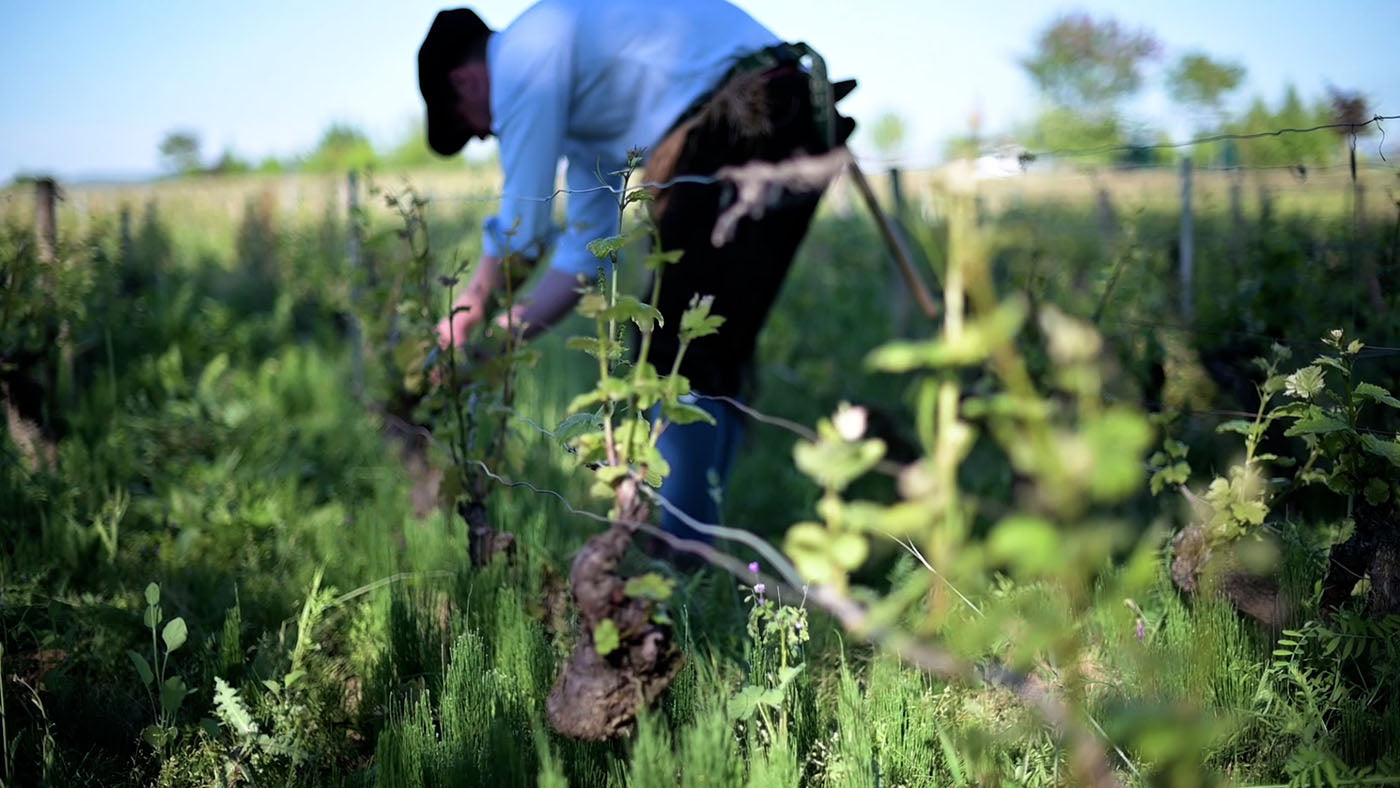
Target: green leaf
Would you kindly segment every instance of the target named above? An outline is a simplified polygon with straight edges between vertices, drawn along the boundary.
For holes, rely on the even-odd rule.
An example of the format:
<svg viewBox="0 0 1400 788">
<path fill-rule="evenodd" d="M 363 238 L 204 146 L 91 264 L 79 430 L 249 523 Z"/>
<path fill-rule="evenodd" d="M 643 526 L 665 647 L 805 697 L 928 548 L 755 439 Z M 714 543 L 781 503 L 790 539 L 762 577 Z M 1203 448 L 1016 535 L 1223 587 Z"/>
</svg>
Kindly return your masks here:
<svg viewBox="0 0 1400 788">
<path fill-rule="evenodd" d="M 144 595 L 148 606 L 154 606 L 158 604 L 160 600 L 160 587 L 154 582 L 150 582 L 145 590 Z"/>
<path fill-rule="evenodd" d="M 1356 395 L 1365 399 L 1394 408 L 1400 409 L 1400 400 L 1392 396 L 1385 388 L 1369 383 L 1364 382 L 1358 384 L 1354 390 Z"/>
<path fill-rule="evenodd" d="M 1245 501 L 1231 504 L 1230 509 L 1231 515 L 1239 521 L 1255 526 L 1262 524 L 1268 513 L 1267 505 L 1259 501 Z"/>
<path fill-rule="evenodd" d="M 1061 564 L 1063 559 L 1058 532 L 1050 522 L 1042 518 L 1026 515 L 1013 515 L 1002 520 L 993 529 L 988 539 L 989 552 L 994 559 L 1010 564 L 1022 572 L 1034 574 L 1053 569 Z"/>
<path fill-rule="evenodd" d="M 585 433 L 602 427 L 602 420 L 598 413 L 576 413 L 564 419 L 554 430 L 554 435 L 559 442 L 566 445 L 573 439 Z"/>
<path fill-rule="evenodd" d="M 1363 491 L 1366 501 L 1373 506 L 1378 506 L 1386 502 L 1390 497 L 1390 485 L 1386 483 L 1383 479 L 1375 478 L 1370 478 Z"/>
<path fill-rule="evenodd" d="M 613 498 L 617 485 L 630 473 L 630 469 L 625 465 L 603 465 L 594 470 L 595 481 L 590 490 L 590 494 L 599 498 Z"/>
<path fill-rule="evenodd" d="M 656 270 L 666 265 L 677 263 L 682 259 L 684 250 L 676 249 L 678 250 L 658 251 L 654 251 L 646 255 L 643 260 L 643 265 L 650 270 Z"/>
<path fill-rule="evenodd" d="M 215 719 L 207 717 L 202 717 L 198 724 L 200 728 L 206 735 L 212 739 L 217 739 L 220 734 L 220 723 Z"/>
<path fill-rule="evenodd" d="M 618 253 L 631 239 L 631 235 L 618 235 L 594 240 L 589 242 L 586 247 L 590 254 L 600 259 L 610 258 Z"/>
<path fill-rule="evenodd" d="M 698 422 L 703 422 L 713 425 L 717 423 L 714 417 L 702 408 L 691 404 L 679 402 L 673 403 L 662 402 L 662 410 L 665 418 L 672 423 L 680 425 Z"/>
<path fill-rule="evenodd" d="M 939 368 L 980 364 L 993 352 L 1011 340 L 1020 329 L 1027 312 L 1024 300 L 1020 298 L 1006 301 L 990 314 L 970 322 L 965 328 L 961 336 L 954 341 L 944 337 L 923 341 L 904 341 L 889 343 L 876 349 L 866 356 L 865 363 L 870 368 L 888 372 L 905 372 L 919 368 Z"/>
<path fill-rule="evenodd" d="M 763 688 L 753 685 L 746 685 L 734 696 L 729 700 L 728 711 L 731 718 L 741 720 L 750 718 L 755 712 L 764 692 Z"/>
<path fill-rule="evenodd" d="M 624 348 L 620 342 L 602 341 L 595 337 L 575 336 L 566 340 L 566 348 L 580 350 L 595 358 L 599 358 L 606 354 L 607 358 L 614 360 L 622 357 Z"/>
<path fill-rule="evenodd" d="M 1372 454 L 1383 458 L 1400 468 L 1400 442 L 1382 440 L 1371 434 L 1364 434 L 1361 439 L 1363 449 Z"/>
<path fill-rule="evenodd" d="M 696 294 L 692 298 L 688 307 L 682 314 L 679 334 L 679 338 L 682 343 L 688 343 L 702 337 L 717 333 L 720 327 L 725 321 L 724 317 L 716 315 L 710 315 L 714 297 L 712 295 L 702 296 Z"/>
<path fill-rule="evenodd" d="M 186 642 L 188 631 L 183 618 L 177 617 L 166 624 L 162 632 L 162 638 L 166 646 L 167 653 L 177 650 Z"/>
<path fill-rule="evenodd" d="M 173 739 L 175 731 L 173 729 L 159 725 L 150 725 L 143 729 L 141 735 L 143 740 L 154 749 L 161 750 Z"/>
<path fill-rule="evenodd" d="M 1302 417 L 1285 431 L 1285 435 L 1291 437 L 1312 434 L 1325 434 L 1349 429 L 1348 423 L 1334 416 L 1323 411 L 1317 410 L 1310 415 Z"/>
<path fill-rule="evenodd" d="M 171 676 L 162 684 L 160 692 L 160 705 L 167 715 L 174 715 L 182 703 L 184 698 L 188 693 L 182 678 L 178 676 Z"/>
<path fill-rule="evenodd" d="M 214 700 L 217 714 L 224 724 L 240 737 L 248 737 L 257 735 L 259 731 L 258 725 L 239 697 L 236 690 L 220 677 L 216 676 Z"/>
<path fill-rule="evenodd" d="M 616 625 L 611 618 L 604 618 L 595 627 L 593 632 L 594 648 L 600 656 L 605 656 L 614 651 L 620 646 L 620 633 Z"/>
<path fill-rule="evenodd" d="M 1220 434 L 1231 432 L 1247 436 L 1254 430 L 1254 422 L 1240 419 L 1235 419 L 1219 424 L 1215 431 Z"/>
<path fill-rule="evenodd" d="M 601 380 L 598 386 L 591 391 L 577 396 L 571 401 L 566 411 L 570 413 L 576 412 L 596 403 L 608 401 L 621 401 L 626 399 L 631 390 L 630 382 L 617 378 L 609 377 Z"/>
<path fill-rule="evenodd" d="M 814 480 L 822 487 L 839 491 L 872 468 L 884 457 L 885 445 L 881 439 L 872 439 L 853 443 L 837 439 L 822 438 L 815 443 L 804 441 L 795 442 L 793 449 L 794 462 L 800 471 Z"/>
<path fill-rule="evenodd" d="M 652 306 L 641 301 L 634 296 L 620 296 L 615 304 L 601 313 L 602 319 L 619 321 L 632 320 L 645 333 L 653 330 L 654 325 L 664 325 L 664 321 L 660 312 Z"/>
<path fill-rule="evenodd" d="M 595 292 L 588 292 L 581 296 L 576 307 L 576 312 L 584 317 L 592 319 L 597 317 L 605 311 L 608 307 L 607 299 L 603 294 Z"/>
<path fill-rule="evenodd" d="M 1313 365 L 1321 365 L 1330 367 L 1340 372 L 1346 373 L 1346 368 L 1339 360 L 1334 357 L 1322 355 L 1314 359 Z"/>
<path fill-rule="evenodd" d="M 849 571 L 858 568 L 866 559 L 868 555 L 868 546 L 867 539 L 861 534 L 845 533 L 831 539 L 827 549 L 829 557 L 835 565 Z"/>
<path fill-rule="evenodd" d="M 157 606 L 148 606 L 143 613 L 143 624 L 150 629 L 155 629 L 159 624 L 161 616 L 161 609 Z"/>
<path fill-rule="evenodd" d="M 624 594 L 629 597 L 645 599 L 655 602 L 663 602 L 671 597 L 675 583 L 673 581 L 653 572 L 630 578 L 624 587 Z"/>
<path fill-rule="evenodd" d="M 792 560 L 795 567 L 803 578 L 812 584 L 843 586 L 845 582 L 845 575 L 835 563 L 828 552 L 829 531 L 819 523 L 797 523 L 790 528 L 785 538 L 784 551 Z"/>
<path fill-rule="evenodd" d="M 1087 424 L 1085 428 L 1086 438 L 1093 453 L 1094 460 L 1089 481 L 1089 491 L 1095 500 L 1109 502 L 1121 500 L 1135 491 L 1145 480 L 1142 458 L 1152 440 L 1152 428 L 1141 414 L 1123 407 L 1114 407 L 1106 410 Z"/>
<path fill-rule="evenodd" d="M 154 674 L 149 664 L 143 656 L 132 650 L 128 650 L 127 653 L 137 672 L 143 684 L 149 686 L 154 682 Z"/>
</svg>

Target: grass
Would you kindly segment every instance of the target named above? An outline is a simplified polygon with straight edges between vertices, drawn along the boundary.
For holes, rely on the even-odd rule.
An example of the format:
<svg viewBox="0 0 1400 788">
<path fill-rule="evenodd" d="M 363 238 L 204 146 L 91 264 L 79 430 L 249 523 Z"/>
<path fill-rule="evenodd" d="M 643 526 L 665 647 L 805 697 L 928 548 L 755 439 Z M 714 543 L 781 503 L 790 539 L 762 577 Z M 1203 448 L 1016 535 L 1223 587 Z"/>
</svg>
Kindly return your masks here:
<svg viewBox="0 0 1400 788">
<path fill-rule="evenodd" d="M 408 478 L 378 416 L 351 392 L 352 360 L 341 329 L 350 293 L 341 265 L 343 225 L 329 210 L 293 216 L 255 207 L 230 223 L 227 210 L 249 205 L 244 192 L 159 192 L 156 211 L 134 223 L 125 244 L 108 205 L 91 211 L 87 233 L 65 237 L 68 260 L 92 266 L 91 319 L 77 327 L 81 348 L 56 474 L 22 462 L 9 440 L 0 481 L 6 549 L 0 559 L 5 785 L 833 785 L 1057 785 L 1069 780 L 1064 747 L 1005 690 L 937 681 L 845 636 L 814 611 L 802 671 L 780 704 L 782 727 L 732 717 L 730 702 L 763 669 L 744 631 L 748 611 L 733 580 L 708 572 L 682 578 L 672 604 L 687 665 L 628 741 L 584 744 L 551 733 L 543 705 L 574 636 L 567 615 L 551 605 L 574 551 L 596 526 L 526 488 L 496 489 L 489 500 L 491 521 L 519 538 L 517 560 L 471 569 L 464 524 L 440 511 L 413 517 Z M 1276 633 L 1258 630 L 1221 603 L 1188 604 L 1174 591 L 1163 566 L 1140 605 L 1144 637 L 1109 572 L 1083 626 L 1096 646 L 1079 667 L 1089 708 L 1110 742 L 1147 741 L 1113 760 L 1122 777 L 1189 785 L 1206 773 L 1239 782 L 1277 782 L 1303 773 L 1299 751 L 1335 753 L 1355 768 L 1396 756 L 1400 725 L 1392 702 L 1348 694 L 1332 707 L 1306 705 L 1313 685 L 1293 681 L 1275 665 Z M 848 374 L 891 330 L 888 271 L 862 218 L 831 214 L 814 231 L 763 337 L 758 408 L 810 424 L 844 398 L 874 404 L 889 414 L 891 437 L 905 434 L 911 396 L 897 379 Z M 1087 210 L 1030 201 L 999 214 L 1001 276 L 1081 315 L 1093 311 L 1122 249 L 1138 248 L 1108 313 L 1119 320 L 1158 319 L 1170 296 L 1169 216 L 1146 211 L 1135 224 L 1136 246 L 1104 244 Z M 809 514 L 819 491 L 792 468 L 790 435 L 753 423 L 724 506 L 728 520 L 772 539 Z M 183 616 L 191 636 L 169 665 L 193 689 L 177 719 L 180 737 L 162 757 L 141 740 L 152 709 L 125 651 L 144 648 L 142 588 L 158 581 L 166 616 Z M 1203 326 L 1304 340 L 1338 314 L 1348 295 L 1333 293 L 1281 317 L 1270 310 L 1290 296 L 1230 301 L 1224 273 L 1204 274 Z M 1326 277 L 1306 270 L 1343 231 L 1297 220 L 1249 236 L 1243 278 L 1267 263 L 1295 278 L 1258 285 L 1307 292 Z M 516 409 L 550 429 L 586 376 L 588 359 L 562 348 L 568 325 L 542 341 L 543 361 L 521 379 Z M 586 485 L 560 447 L 525 422 L 513 422 L 504 474 L 586 502 Z M 1144 330 L 1119 344 L 1122 396 L 1150 396 L 1152 364 L 1169 362 L 1173 334 Z M 467 203 L 433 215 L 434 244 L 448 256 L 473 250 L 467 231 L 480 209 Z M 876 551 L 860 578 L 876 588 L 919 568 L 892 543 Z M 1321 571 L 1316 544 L 1301 535 L 1289 553 L 1295 586 L 1309 590 Z M 1230 233 L 1209 214 L 1200 220 L 1202 271 L 1226 257 Z M 1202 469 L 1229 458 L 1206 424 L 1186 431 Z M 991 499 L 1014 483 L 971 461 L 964 481 Z M 1202 370 L 1218 342 L 1181 341 L 1179 367 Z M 1129 505 L 1142 528 L 1180 514 L 1146 497 Z M 382 272 L 395 270 L 395 240 L 385 232 L 367 246 Z M 992 586 L 992 592 L 1055 607 L 1051 588 Z M 1400 345 L 1385 316 L 1369 315 L 1373 344 Z M 1199 373 L 1212 404 L 1230 403 L 1218 381 Z M 974 627 L 977 611 L 960 606 L 947 627 Z M 309 188 L 289 181 L 250 181 L 256 188 Z M 1064 666 L 1045 664 L 1035 674 L 1051 684 Z M 390 384 L 371 366 L 370 391 Z M 877 480 L 861 482 L 876 497 L 889 491 Z M 938 238 L 937 215 L 918 232 Z M 637 571 L 651 566 L 639 553 L 627 559 Z M 1386 253 L 1382 234 L 1365 248 Z M 1379 381 L 1395 372 L 1376 361 Z"/>
</svg>

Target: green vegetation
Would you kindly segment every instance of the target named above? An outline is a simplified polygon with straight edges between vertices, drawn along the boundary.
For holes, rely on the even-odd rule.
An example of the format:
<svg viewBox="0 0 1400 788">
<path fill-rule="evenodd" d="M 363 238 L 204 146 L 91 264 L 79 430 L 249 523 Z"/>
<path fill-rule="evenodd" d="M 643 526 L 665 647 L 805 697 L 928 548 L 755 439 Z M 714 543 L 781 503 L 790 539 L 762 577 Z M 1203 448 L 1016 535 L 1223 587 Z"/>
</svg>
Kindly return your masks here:
<svg viewBox="0 0 1400 788">
<path fill-rule="evenodd" d="M 581 411 L 620 424 L 654 380 L 632 367 L 628 392 L 602 384 L 616 321 L 646 319 L 642 303 L 623 300 L 642 260 L 618 239 L 596 249 L 620 256 L 623 282 L 588 303 L 594 311 L 472 384 L 475 398 L 413 399 L 426 330 L 477 251 L 472 233 L 488 203 L 429 202 L 391 185 L 347 223 L 338 198 L 296 214 L 241 192 L 181 192 L 128 222 L 94 211 L 81 234 L 63 231 L 52 286 L 23 215 L 7 216 L 0 238 L 0 379 L 24 423 L 7 420 L 0 471 L 0 703 L 4 785 L 1045 785 L 1087 783 L 1085 753 L 1097 749 L 1118 780 L 1132 784 L 1377 784 L 1400 773 L 1397 626 L 1375 597 L 1382 575 L 1342 583 L 1328 569 L 1358 533 L 1383 546 L 1395 527 L 1399 369 L 1392 215 L 1355 227 L 1349 214 L 1318 202 L 1235 223 L 1222 199 L 1197 215 L 1196 323 L 1176 318 L 1175 209 L 1123 198 L 1110 226 L 1089 199 L 1000 199 L 979 218 L 969 201 L 934 194 L 913 231 L 945 293 L 965 293 L 961 325 L 926 326 L 898 316 L 886 261 L 866 218 L 826 213 L 812 232 L 763 339 L 757 408 L 818 429 L 805 440 L 755 421 L 723 506 L 729 521 L 785 548 L 801 576 L 796 588 L 769 557 L 738 552 L 739 573 L 678 573 L 634 550 L 623 559 L 629 596 L 668 625 L 685 664 L 622 740 L 581 743 L 553 732 L 546 706 L 560 668 L 582 641 L 610 653 L 627 640 L 626 627 L 581 629 L 565 585 L 571 556 L 604 526 L 570 513 L 560 499 L 468 472 L 471 459 L 587 508 L 592 488 L 625 486 L 617 471 L 586 471 L 556 438 L 579 393 L 601 390 Z M 1289 614 L 1273 627 L 1241 615 L 1239 595 L 1211 593 L 1239 565 L 1265 568 Z M 513 554 L 482 555 L 457 504 L 476 502 L 491 528 L 515 536 Z M 1183 542 L 1166 538 L 1189 525 L 1210 526 L 1192 594 L 1178 589 Z M 868 613 L 864 628 L 826 612 L 841 591 Z M 1070 721 L 1051 724 L 1030 700 L 1040 691 L 1066 704 Z M 957 669 L 918 669 L 917 648 L 939 648 Z M 360 392 L 350 334 L 352 315 L 367 342 Z M 364 238 L 361 269 L 343 262 L 352 223 Z M 593 334 L 595 358 L 565 347 L 570 334 Z M 62 325 L 73 352 L 70 366 L 50 339 Z M 414 421 L 430 425 L 436 443 L 414 444 Z"/>
</svg>

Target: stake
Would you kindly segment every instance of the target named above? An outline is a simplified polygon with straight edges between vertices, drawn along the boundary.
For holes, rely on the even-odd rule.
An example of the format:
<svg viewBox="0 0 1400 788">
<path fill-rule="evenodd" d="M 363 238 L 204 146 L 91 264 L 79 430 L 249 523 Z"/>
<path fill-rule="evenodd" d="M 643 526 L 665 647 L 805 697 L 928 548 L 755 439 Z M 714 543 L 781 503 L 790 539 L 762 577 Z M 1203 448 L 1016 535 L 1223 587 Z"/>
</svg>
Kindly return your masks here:
<svg viewBox="0 0 1400 788">
<path fill-rule="evenodd" d="M 939 310 L 923 282 L 915 271 L 911 261 L 911 256 L 905 247 L 902 239 L 895 231 L 891 220 L 881 209 L 868 181 L 854 160 L 847 162 L 847 167 L 863 198 L 893 255 L 903 277 L 910 290 L 919 304 L 921 309 L 930 320 L 938 320 Z"/>
</svg>

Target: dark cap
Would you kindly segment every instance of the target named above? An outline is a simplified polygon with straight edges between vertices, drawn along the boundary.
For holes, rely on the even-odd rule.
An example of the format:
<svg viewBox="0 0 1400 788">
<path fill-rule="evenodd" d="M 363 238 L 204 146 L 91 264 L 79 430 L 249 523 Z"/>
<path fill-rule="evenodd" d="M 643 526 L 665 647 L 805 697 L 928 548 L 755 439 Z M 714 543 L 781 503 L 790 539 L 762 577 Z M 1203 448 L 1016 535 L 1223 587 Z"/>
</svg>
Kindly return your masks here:
<svg viewBox="0 0 1400 788">
<path fill-rule="evenodd" d="M 439 11 L 418 51 L 418 71 L 420 91 L 426 104 L 427 116 L 427 138 L 430 148 L 444 156 L 455 154 L 463 148 L 471 136 L 471 131 L 456 111 L 457 97 L 449 79 L 449 72 L 467 60 L 472 53 L 483 51 L 485 41 L 492 31 L 473 11 L 463 8 Z"/>
</svg>

